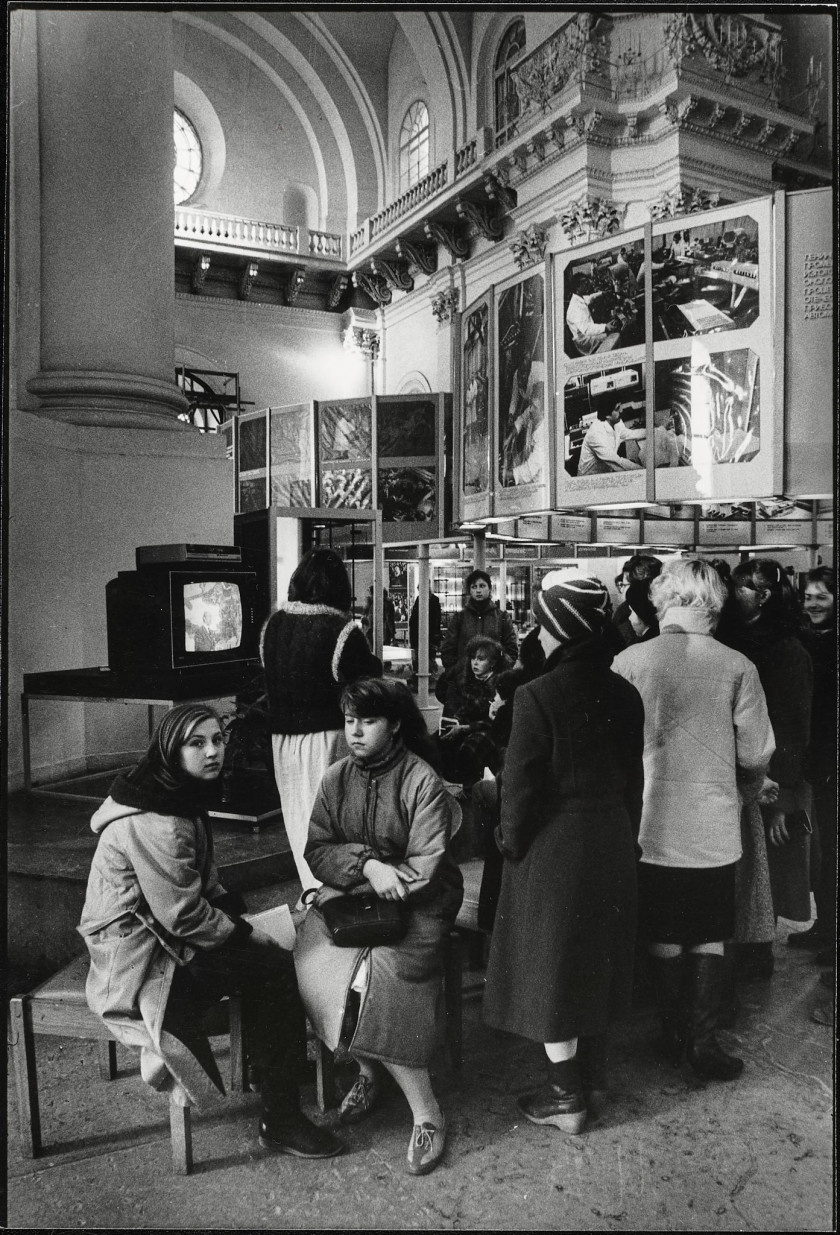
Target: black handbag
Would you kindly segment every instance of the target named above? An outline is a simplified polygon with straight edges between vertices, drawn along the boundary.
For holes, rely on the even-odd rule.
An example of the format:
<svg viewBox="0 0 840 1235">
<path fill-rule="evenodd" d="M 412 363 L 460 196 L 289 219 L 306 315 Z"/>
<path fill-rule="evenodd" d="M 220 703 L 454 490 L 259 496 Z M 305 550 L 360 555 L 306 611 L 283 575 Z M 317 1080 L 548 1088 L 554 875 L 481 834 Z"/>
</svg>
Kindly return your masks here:
<svg viewBox="0 0 840 1235">
<path fill-rule="evenodd" d="M 400 901 L 383 900 L 371 893 L 343 895 L 326 900 L 319 908 L 336 947 L 368 947 L 397 942 L 405 936 L 408 925 L 408 906 Z"/>
</svg>

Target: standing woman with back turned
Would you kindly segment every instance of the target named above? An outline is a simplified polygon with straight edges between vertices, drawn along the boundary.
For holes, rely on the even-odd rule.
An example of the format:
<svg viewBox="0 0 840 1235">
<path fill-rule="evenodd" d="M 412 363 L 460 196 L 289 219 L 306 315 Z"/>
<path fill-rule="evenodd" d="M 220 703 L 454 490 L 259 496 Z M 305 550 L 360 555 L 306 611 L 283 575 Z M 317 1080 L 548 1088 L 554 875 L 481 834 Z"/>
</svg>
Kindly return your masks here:
<svg viewBox="0 0 840 1235">
<path fill-rule="evenodd" d="M 587 1096 L 603 1088 L 604 1033 L 610 1020 L 630 1006 L 636 911 L 635 841 L 642 807 L 643 708 L 637 690 L 610 671 L 611 654 L 602 636 L 609 605 L 607 590 L 594 578 L 572 578 L 537 594 L 533 607 L 547 659 L 541 676 L 516 690 L 501 795 L 500 844 L 505 860 L 487 975 L 484 1016 L 491 1026 L 543 1043 L 548 1060 L 548 1084 L 518 1100 L 519 1109 L 532 1122 L 580 1133 L 587 1118 Z"/>
<path fill-rule="evenodd" d="M 281 800 L 283 820 L 303 891 L 318 885 L 304 857 L 311 812 L 323 774 L 330 765 L 348 754 L 340 701 L 343 687 L 362 677 L 381 676 L 382 666 L 351 617 L 352 594 L 349 576 L 341 558 L 331 548 L 313 548 L 306 553 L 290 578 L 287 601 L 269 618 L 263 633 L 261 649 L 268 691 L 275 776 Z"/>
</svg>

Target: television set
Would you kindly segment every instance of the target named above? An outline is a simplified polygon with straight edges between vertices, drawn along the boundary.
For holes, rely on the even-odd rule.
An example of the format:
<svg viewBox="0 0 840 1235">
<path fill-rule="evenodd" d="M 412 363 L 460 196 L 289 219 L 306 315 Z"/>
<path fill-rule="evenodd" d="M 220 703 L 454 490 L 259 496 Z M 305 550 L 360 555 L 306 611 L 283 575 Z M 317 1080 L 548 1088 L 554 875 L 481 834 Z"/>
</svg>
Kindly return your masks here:
<svg viewBox="0 0 840 1235">
<path fill-rule="evenodd" d="M 106 600 L 109 667 L 114 671 L 144 675 L 166 671 L 185 671 L 258 661 L 261 618 L 257 572 L 246 568 L 208 563 L 146 567 L 136 572 L 121 572 L 106 585 Z"/>
</svg>

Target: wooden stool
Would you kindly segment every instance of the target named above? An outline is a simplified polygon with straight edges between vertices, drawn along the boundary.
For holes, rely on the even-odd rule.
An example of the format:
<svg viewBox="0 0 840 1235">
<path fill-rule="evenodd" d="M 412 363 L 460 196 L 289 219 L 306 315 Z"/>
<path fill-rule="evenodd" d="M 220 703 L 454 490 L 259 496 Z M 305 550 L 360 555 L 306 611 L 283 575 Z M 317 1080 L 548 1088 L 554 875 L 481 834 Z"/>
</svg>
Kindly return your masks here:
<svg viewBox="0 0 840 1235">
<path fill-rule="evenodd" d="M 117 1074 L 116 1042 L 100 1018 L 90 1011 L 84 996 L 90 958 L 84 955 L 75 959 L 52 977 L 29 993 L 10 999 L 11 1035 L 19 1111 L 22 1149 L 25 1155 L 34 1158 L 43 1153 L 35 1044 L 35 1036 L 48 1035 L 96 1041 L 98 1045 L 100 1077 L 105 1080 L 114 1080 Z M 170 1094 L 170 1123 L 173 1171 L 180 1174 L 190 1174 L 192 1170 L 192 1153 L 190 1107 L 183 1104 L 183 1090 Z M 231 1045 L 231 1091 L 242 1091 L 244 1075 L 244 1050 L 240 998 L 231 996 L 219 1009 L 227 1007 L 227 1025 L 211 1032 L 229 1032 Z"/>
</svg>

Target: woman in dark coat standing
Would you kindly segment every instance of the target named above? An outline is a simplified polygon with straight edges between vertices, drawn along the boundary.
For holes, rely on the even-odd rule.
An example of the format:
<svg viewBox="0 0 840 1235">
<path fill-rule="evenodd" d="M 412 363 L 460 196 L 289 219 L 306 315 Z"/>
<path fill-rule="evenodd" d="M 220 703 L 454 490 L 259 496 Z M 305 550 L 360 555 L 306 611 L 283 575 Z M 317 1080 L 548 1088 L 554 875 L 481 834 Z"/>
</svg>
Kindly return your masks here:
<svg viewBox="0 0 840 1235">
<path fill-rule="evenodd" d="M 506 858 L 488 968 L 484 1015 L 490 1025 L 544 1043 L 548 1059 L 549 1083 L 517 1100 L 520 1109 L 530 1121 L 580 1133 L 587 1117 L 585 1090 L 598 1087 L 591 1066 L 601 1051 L 608 1022 L 628 1007 L 631 993 L 636 913 L 636 845 L 643 795 L 643 707 L 637 690 L 609 670 L 611 657 L 601 637 L 608 613 L 608 592 L 596 579 L 574 578 L 538 593 L 533 606 L 547 660 L 543 675 L 517 690 L 502 791 L 499 845 Z"/>
</svg>

